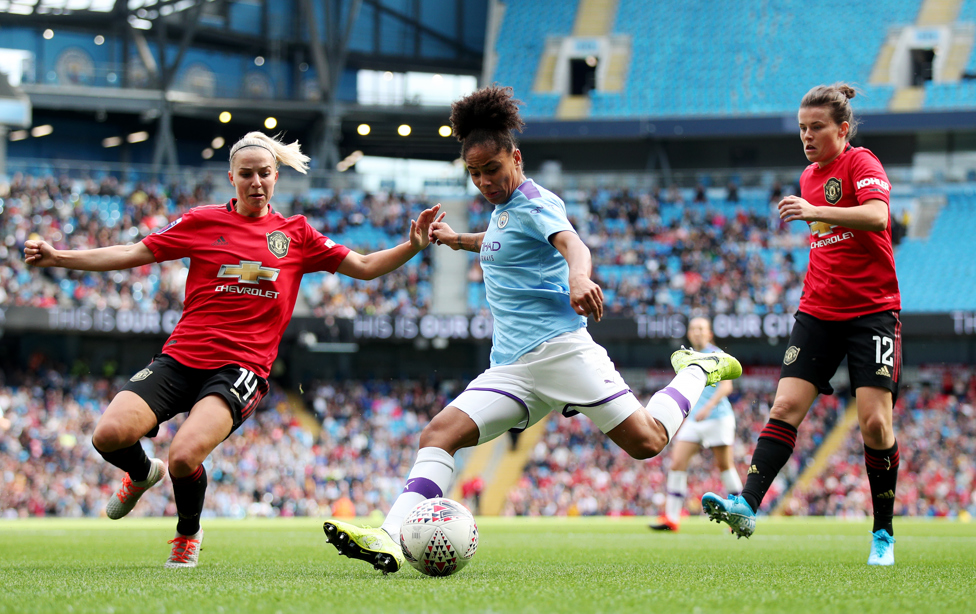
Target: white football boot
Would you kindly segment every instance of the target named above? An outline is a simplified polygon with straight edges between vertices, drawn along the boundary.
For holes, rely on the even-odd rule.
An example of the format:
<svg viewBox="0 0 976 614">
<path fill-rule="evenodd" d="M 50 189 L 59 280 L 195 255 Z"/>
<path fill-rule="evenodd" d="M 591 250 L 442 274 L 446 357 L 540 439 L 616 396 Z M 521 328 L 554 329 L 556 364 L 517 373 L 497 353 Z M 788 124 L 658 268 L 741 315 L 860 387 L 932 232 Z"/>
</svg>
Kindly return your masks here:
<svg viewBox="0 0 976 614">
<path fill-rule="evenodd" d="M 106 507 L 106 514 L 111 519 L 119 519 L 130 513 L 144 492 L 162 480 L 166 473 L 166 467 L 162 460 L 153 457 L 151 461 L 151 468 L 146 480 L 142 481 L 133 481 L 127 472 L 123 477 L 121 487 L 110 499 Z"/>
<path fill-rule="evenodd" d="M 202 527 L 195 535 L 187 536 L 182 535 L 177 532 L 173 540 L 167 542 L 173 545 L 170 556 L 164 567 L 167 568 L 189 568 L 196 567 L 198 563 L 199 551 L 202 546 L 203 532 Z"/>
</svg>

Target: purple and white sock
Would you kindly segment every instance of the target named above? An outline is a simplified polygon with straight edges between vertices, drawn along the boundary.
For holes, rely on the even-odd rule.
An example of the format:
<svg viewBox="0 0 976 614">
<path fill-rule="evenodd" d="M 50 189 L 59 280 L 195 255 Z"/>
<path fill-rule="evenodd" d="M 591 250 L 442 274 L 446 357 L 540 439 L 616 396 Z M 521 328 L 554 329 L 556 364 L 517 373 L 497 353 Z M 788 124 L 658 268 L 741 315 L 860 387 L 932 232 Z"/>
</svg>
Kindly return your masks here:
<svg viewBox="0 0 976 614">
<path fill-rule="evenodd" d="M 451 484 L 455 467 L 454 458 L 444 450 L 436 447 L 428 447 L 419 449 L 415 463 L 407 479 L 404 489 L 394 503 L 381 528 L 385 530 L 395 541 L 399 542 L 400 530 L 403 521 L 416 505 L 427 499 L 442 497 Z"/>
<path fill-rule="evenodd" d="M 701 369 L 684 369 L 676 375 L 666 388 L 654 394 L 647 406 L 647 411 L 664 426 L 667 432 L 669 442 L 691 409 L 698 401 L 707 382 L 707 377 Z"/>
<path fill-rule="evenodd" d="M 667 518 L 676 523 L 680 523 L 681 519 L 681 514 L 687 493 L 687 471 L 675 471 L 673 470 L 668 473 L 667 480 L 667 495 L 665 509 L 665 514 Z"/>
</svg>

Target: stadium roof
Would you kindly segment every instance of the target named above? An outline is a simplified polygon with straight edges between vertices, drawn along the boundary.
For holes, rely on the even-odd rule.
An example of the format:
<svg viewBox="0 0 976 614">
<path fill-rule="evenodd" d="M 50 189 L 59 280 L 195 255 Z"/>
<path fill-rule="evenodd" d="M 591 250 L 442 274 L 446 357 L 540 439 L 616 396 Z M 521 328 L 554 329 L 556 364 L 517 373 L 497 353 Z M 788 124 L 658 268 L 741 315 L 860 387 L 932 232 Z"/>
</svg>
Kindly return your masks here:
<svg viewBox="0 0 976 614">
<path fill-rule="evenodd" d="M 110 12 L 114 9 L 116 0 L 0 0 L 0 12 L 25 15 L 38 14 L 63 14 L 77 11 Z"/>
</svg>

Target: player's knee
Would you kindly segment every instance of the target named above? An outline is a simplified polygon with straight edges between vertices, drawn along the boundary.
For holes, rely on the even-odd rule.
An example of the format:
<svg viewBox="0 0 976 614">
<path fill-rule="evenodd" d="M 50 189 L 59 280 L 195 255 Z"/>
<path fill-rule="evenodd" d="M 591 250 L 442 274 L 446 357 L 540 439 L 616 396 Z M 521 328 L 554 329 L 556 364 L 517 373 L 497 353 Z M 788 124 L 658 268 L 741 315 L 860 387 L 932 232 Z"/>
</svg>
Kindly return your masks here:
<svg viewBox="0 0 976 614">
<path fill-rule="evenodd" d="M 801 408 L 797 403 L 787 399 L 777 398 L 774 401 L 769 414 L 770 419 L 774 419 L 786 422 L 793 423 L 798 417 L 802 418 L 806 411 L 806 408 Z"/>
<path fill-rule="evenodd" d="M 637 460 L 644 460 L 652 458 L 661 453 L 666 446 L 668 442 L 666 433 L 662 427 L 659 432 L 655 430 L 639 441 L 627 446 L 626 450 L 630 456 Z"/>
<path fill-rule="evenodd" d="M 891 425 L 885 416 L 876 414 L 868 416 L 862 420 L 860 426 L 863 438 L 867 444 L 872 448 L 871 443 L 884 440 L 891 429 Z"/>
<path fill-rule="evenodd" d="M 477 425 L 469 418 L 462 420 L 450 419 L 451 412 L 443 411 L 435 416 L 422 431 L 420 438 L 420 448 L 431 447 L 440 448 L 453 455 L 460 448 L 477 445 L 479 438 L 479 431 Z M 458 413 L 454 413 L 455 419 Z"/>
<path fill-rule="evenodd" d="M 202 462 L 199 458 L 199 454 L 190 447 L 182 446 L 173 446 L 169 452 L 169 473 L 175 477 L 184 477 L 193 473 Z"/>
<path fill-rule="evenodd" d="M 113 452 L 132 445 L 135 441 L 128 441 L 126 430 L 116 423 L 103 421 L 98 423 L 92 437 L 92 443 L 96 450 L 103 453 Z"/>
</svg>

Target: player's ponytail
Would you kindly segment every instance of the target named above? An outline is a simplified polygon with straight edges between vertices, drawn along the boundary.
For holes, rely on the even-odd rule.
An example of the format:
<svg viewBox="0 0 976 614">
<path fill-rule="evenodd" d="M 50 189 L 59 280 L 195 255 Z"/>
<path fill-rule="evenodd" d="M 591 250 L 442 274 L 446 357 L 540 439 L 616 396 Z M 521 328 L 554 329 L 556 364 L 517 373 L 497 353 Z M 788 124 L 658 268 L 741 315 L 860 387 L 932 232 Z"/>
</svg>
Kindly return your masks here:
<svg viewBox="0 0 976 614">
<path fill-rule="evenodd" d="M 247 147 L 259 147 L 267 150 L 274 156 L 276 169 L 282 164 L 290 167 L 304 174 L 308 168 L 309 157 L 302 153 L 299 141 L 287 144 L 280 140 L 280 135 L 273 138 L 268 136 L 261 132 L 254 131 L 247 134 L 234 144 L 231 149 L 229 158 L 232 163 L 235 154 L 241 149 Z"/>
<path fill-rule="evenodd" d="M 450 119 L 454 136 L 462 143 L 462 158 L 471 146 L 476 145 L 489 144 L 495 152 L 502 149 L 511 152 L 518 146 L 512 130 L 521 131 L 525 124 L 519 114 L 519 105 L 524 104 L 513 97 L 513 88 L 493 85 L 483 88 L 453 103 Z"/>
<path fill-rule="evenodd" d="M 839 82 L 831 85 L 823 85 L 817 86 L 808 91 L 801 101 L 800 107 L 823 107 L 828 109 L 831 117 L 838 126 L 847 121 L 850 127 L 845 138 L 849 142 L 856 134 L 860 121 L 855 118 L 849 100 L 854 98 L 857 92 L 854 87 L 846 83 Z"/>
</svg>

